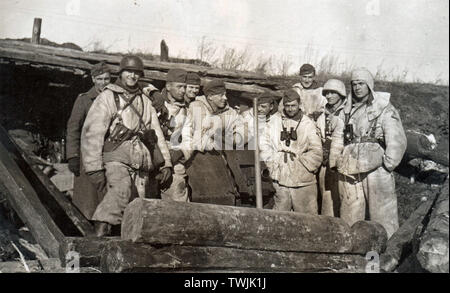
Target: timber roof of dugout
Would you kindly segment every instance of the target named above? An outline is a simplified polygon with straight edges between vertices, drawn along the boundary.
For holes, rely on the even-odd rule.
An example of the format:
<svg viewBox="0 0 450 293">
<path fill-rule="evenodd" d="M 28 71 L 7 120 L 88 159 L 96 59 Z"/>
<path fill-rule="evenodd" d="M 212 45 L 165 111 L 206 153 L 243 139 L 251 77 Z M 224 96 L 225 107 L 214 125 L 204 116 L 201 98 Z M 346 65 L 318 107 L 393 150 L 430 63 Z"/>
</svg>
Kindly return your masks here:
<svg viewBox="0 0 450 293">
<path fill-rule="evenodd" d="M 65 48 L 60 48 L 49 46 L 33 44 L 14 40 L 0 40 L 0 63 L 26 64 L 33 66 L 54 68 L 65 71 L 69 70 L 76 74 L 83 75 L 90 72 L 92 65 L 104 60 L 111 67 L 113 74 L 117 74 L 122 56 L 86 52 Z M 225 80 L 227 89 L 235 91 L 256 94 L 268 90 L 278 90 L 278 85 L 272 81 L 268 80 L 265 75 L 255 73 L 239 71 L 233 71 L 214 68 L 191 64 L 151 61 L 144 59 L 145 78 L 142 80 L 151 82 L 152 80 L 165 81 L 167 73 L 171 68 L 182 68 L 189 72 L 197 72 L 202 78 L 202 84 L 210 80 L 217 78 L 221 78 Z"/>
</svg>

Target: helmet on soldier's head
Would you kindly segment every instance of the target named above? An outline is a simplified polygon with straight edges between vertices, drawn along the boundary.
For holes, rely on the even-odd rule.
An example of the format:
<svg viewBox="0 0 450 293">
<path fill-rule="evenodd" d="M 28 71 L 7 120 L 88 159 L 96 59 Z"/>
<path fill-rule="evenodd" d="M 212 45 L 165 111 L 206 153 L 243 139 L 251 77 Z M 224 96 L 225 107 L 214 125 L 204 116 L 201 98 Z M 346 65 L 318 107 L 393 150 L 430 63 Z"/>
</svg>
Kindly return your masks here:
<svg viewBox="0 0 450 293">
<path fill-rule="evenodd" d="M 345 97 L 346 97 L 346 91 L 345 84 L 341 81 L 337 79 L 330 79 L 324 84 L 322 92 L 325 97 L 326 92 L 328 91 L 332 91 L 337 92 L 340 96 Z"/>
<path fill-rule="evenodd" d="M 144 68 L 143 61 L 138 56 L 132 55 L 126 55 L 128 56 L 124 56 L 120 62 L 119 73 L 123 71 L 124 70 L 131 70 L 140 71 L 142 76 L 144 76 Z"/>
</svg>

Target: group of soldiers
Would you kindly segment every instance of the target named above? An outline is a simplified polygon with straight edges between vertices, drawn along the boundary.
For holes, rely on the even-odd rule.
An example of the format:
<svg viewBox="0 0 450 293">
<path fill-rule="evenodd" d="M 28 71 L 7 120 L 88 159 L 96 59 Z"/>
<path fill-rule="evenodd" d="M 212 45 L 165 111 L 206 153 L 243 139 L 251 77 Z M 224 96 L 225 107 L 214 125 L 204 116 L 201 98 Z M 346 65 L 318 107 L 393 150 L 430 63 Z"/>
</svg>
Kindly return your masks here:
<svg viewBox="0 0 450 293">
<path fill-rule="evenodd" d="M 260 155 L 275 190 L 273 209 L 339 217 L 350 225 L 361 220 L 368 219 L 379 222 L 386 230 L 389 237 L 398 229 L 397 203 L 393 170 L 400 163 L 406 148 L 406 138 L 398 112 L 389 101 L 390 94 L 374 91 L 374 77 L 365 69 L 357 69 L 352 74 L 349 95 L 344 83 L 337 79 L 330 79 L 321 87 L 317 84 L 315 67 L 305 63 L 300 69 L 300 82 L 284 92 L 281 100 L 271 92 L 263 92 L 257 98 L 258 142 L 254 138 L 253 122 L 255 118 L 252 109 L 240 112 L 228 104 L 224 80 L 216 79 L 202 85 L 199 75 L 180 69 L 172 69 L 168 72 L 164 89 L 160 91 L 152 85 L 138 82 L 144 75 L 144 64 L 138 56 L 126 56 L 121 60 L 118 79 L 111 84 L 111 70 L 105 63 L 96 64 L 91 71 L 94 87 L 76 99 L 67 128 L 67 156 L 70 170 L 75 174 L 73 202 L 87 218 L 93 221 L 97 236 L 110 235 L 112 226 L 119 225 L 126 206 L 134 197 L 151 197 L 155 190 L 151 188 L 155 183 L 157 192 L 162 200 L 189 202 L 190 197 L 186 171 L 187 163 L 198 152 L 210 152 L 254 147 L 258 144 Z"/>
</svg>

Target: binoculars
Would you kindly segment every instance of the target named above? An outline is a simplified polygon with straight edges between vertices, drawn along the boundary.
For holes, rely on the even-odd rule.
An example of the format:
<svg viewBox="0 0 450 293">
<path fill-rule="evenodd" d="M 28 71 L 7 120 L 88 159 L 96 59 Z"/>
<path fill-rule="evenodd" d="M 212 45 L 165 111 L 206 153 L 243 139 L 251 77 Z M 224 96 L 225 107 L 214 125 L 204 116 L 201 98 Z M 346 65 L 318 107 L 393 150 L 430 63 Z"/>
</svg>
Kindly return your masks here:
<svg viewBox="0 0 450 293">
<path fill-rule="evenodd" d="M 297 139 L 297 134 L 293 127 L 291 127 L 289 132 L 288 133 L 287 128 L 283 127 L 283 129 L 281 132 L 280 139 L 281 141 L 285 141 L 286 145 L 286 146 L 290 146 L 290 141 L 296 141 Z"/>
<path fill-rule="evenodd" d="M 354 138 L 353 125 L 351 124 L 347 124 L 345 125 L 344 134 L 344 145 L 348 145 L 348 144 L 352 143 L 352 142 Z"/>
</svg>

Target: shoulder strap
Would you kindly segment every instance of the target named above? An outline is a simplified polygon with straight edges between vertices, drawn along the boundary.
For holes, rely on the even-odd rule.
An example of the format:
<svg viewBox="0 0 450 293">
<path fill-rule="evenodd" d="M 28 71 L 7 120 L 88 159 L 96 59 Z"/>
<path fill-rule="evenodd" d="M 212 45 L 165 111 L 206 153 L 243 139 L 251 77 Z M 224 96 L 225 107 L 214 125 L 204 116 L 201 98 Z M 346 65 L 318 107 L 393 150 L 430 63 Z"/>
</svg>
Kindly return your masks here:
<svg viewBox="0 0 450 293">
<path fill-rule="evenodd" d="M 132 103 L 136 97 L 136 95 L 134 96 L 129 100 L 124 96 L 122 94 L 122 99 L 124 99 L 126 103 L 124 107 L 122 109 L 120 106 L 120 102 L 119 95 L 118 93 L 113 91 L 114 98 L 117 110 L 117 111 L 114 118 L 118 117 L 119 121 L 122 121 L 122 113 L 128 106 L 132 105 Z"/>
<path fill-rule="evenodd" d="M 144 109 L 141 113 L 140 113 L 133 104 L 132 104 L 134 100 L 138 95 L 134 95 L 130 100 L 123 96 L 122 97 L 127 103 L 123 109 L 122 108 L 122 112 L 126 107 L 130 106 L 130 107 L 135 113 L 138 117 L 140 125 L 145 129 L 147 129 L 143 120 Z M 139 94 L 142 105 L 144 105 L 144 103 L 143 98 L 141 94 Z M 142 107 L 144 108 L 144 106 Z"/>
</svg>

